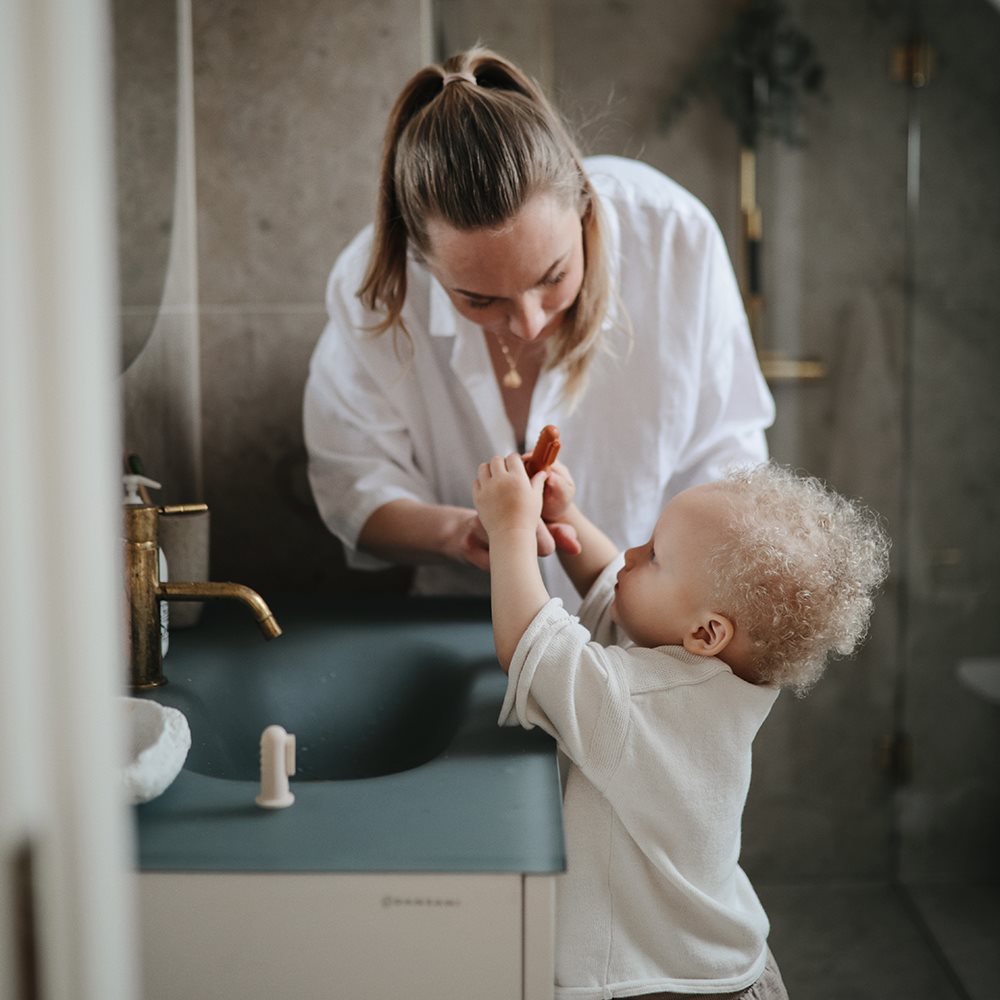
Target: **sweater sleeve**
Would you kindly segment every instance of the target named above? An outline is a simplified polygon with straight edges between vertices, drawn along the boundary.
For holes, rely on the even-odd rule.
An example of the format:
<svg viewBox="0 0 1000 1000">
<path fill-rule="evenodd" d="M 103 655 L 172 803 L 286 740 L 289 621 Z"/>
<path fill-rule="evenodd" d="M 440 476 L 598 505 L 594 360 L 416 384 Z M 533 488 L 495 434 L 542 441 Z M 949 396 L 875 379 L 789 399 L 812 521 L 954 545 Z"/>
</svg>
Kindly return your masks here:
<svg viewBox="0 0 1000 1000">
<path fill-rule="evenodd" d="M 615 647 L 604 648 L 592 640 L 589 632 L 576 617 L 567 613 L 558 599 L 552 599 L 540 610 L 518 643 L 508 675 L 508 685 L 499 720 L 500 725 L 518 724 L 528 729 L 539 727 L 556 739 L 563 752 L 581 768 L 585 767 L 599 786 L 601 775 L 610 775 L 618 763 L 629 721 L 629 694 Z"/>
<path fill-rule="evenodd" d="M 625 646 L 631 644 L 629 639 L 611 617 L 611 607 L 614 597 L 614 590 L 618 573 L 624 564 L 624 553 L 620 553 L 601 573 L 583 599 L 578 612 L 581 622 L 590 633 L 594 641 L 604 646 Z"/>
</svg>

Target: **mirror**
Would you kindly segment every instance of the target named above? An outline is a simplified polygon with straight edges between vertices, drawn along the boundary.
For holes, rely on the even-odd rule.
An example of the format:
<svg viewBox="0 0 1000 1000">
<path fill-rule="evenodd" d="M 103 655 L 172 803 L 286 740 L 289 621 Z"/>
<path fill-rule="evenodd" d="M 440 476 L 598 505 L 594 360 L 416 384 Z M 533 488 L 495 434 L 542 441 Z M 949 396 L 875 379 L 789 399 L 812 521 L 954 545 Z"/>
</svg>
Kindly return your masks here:
<svg viewBox="0 0 1000 1000">
<path fill-rule="evenodd" d="M 121 371 L 125 371 L 139 354 L 152 332 L 161 301 L 169 258 L 173 217 L 177 136 L 177 64 L 178 16 L 176 0 L 113 0 L 113 26 L 114 88 L 121 351 Z"/>
</svg>

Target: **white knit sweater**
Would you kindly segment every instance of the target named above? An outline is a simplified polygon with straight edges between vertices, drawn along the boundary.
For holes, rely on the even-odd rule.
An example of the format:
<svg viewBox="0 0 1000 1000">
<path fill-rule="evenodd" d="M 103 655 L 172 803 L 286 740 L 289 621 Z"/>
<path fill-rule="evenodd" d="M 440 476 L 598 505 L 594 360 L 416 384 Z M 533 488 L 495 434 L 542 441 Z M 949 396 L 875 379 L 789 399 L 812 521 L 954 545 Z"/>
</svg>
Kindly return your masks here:
<svg viewBox="0 0 1000 1000">
<path fill-rule="evenodd" d="M 743 682 L 721 660 L 696 656 L 679 647 L 641 648 L 632 646 L 608 617 L 619 560 L 607 568 L 582 604 L 579 619 L 567 613 L 555 598 L 541 610 L 518 643 L 499 722 L 541 728 L 555 737 L 570 763 L 564 803 L 568 870 L 558 883 L 556 997 L 602 1000 L 663 991 L 707 994 L 741 990 L 757 980 L 766 963 L 769 920 L 739 863 L 742 813 L 751 779 L 751 743 L 778 695 L 777 689 Z"/>
</svg>

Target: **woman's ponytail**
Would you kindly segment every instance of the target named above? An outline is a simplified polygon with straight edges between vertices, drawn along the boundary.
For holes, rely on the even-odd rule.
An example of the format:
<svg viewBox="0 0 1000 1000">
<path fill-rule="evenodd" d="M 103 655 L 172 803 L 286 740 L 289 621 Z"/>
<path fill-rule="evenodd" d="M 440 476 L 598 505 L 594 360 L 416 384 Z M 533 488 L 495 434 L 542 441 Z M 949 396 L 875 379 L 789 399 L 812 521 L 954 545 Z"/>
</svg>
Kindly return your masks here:
<svg viewBox="0 0 1000 1000">
<path fill-rule="evenodd" d="M 383 315 L 371 328 L 376 335 L 391 329 L 407 333 L 401 317 L 407 293 L 407 260 L 410 249 L 419 257 L 429 252 L 428 221 L 435 218 L 464 232 L 501 225 L 515 217 L 532 197 L 544 192 L 578 213 L 583 227 L 585 270 L 580 294 L 550 346 L 549 364 L 563 366 L 567 375 L 567 395 L 577 396 L 597 348 L 609 298 L 609 280 L 599 202 L 584 172 L 579 152 L 564 123 L 535 82 L 512 63 L 486 48 L 476 47 L 418 71 L 404 87 L 391 112 L 384 140 L 372 250 L 368 268 L 358 295 L 367 309 Z"/>
</svg>

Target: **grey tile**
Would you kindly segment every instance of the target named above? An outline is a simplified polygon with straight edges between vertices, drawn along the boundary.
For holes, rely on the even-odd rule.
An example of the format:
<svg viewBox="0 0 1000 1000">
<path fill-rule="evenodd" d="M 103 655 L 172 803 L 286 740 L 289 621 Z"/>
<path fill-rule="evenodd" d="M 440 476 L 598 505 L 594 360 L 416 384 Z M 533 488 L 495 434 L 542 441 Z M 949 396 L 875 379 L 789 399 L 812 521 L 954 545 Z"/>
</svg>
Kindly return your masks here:
<svg viewBox="0 0 1000 1000">
<path fill-rule="evenodd" d="M 945 592 L 935 599 L 915 600 L 911 618 L 912 637 L 907 667 L 904 723 L 912 738 L 912 778 L 897 794 L 902 835 L 901 870 L 904 881 L 915 883 L 969 883 L 980 880 L 1000 881 L 1000 858 L 996 849 L 1000 834 L 1000 708 L 971 692 L 957 677 L 957 663 L 961 657 L 987 653 L 1000 648 L 1000 602 L 967 594 L 963 600 Z"/>
<path fill-rule="evenodd" d="M 755 878 L 773 881 L 848 879 L 888 879 L 890 871 L 889 847 L 893 805 L 880 757 L 883 740 L 892 730 L 893 632 L 879 625 L 857 659 L 832 663 L 811 693 L 802 700 L 783 692 L 754 742 L 752 782 L 743 825 L 743 864 Z"/>
<path fill-rule="evenodd" d="M 920 915 L 933 935 L 972 1000 L 995 1000 L 1000 982 L 1000 884 L 969 886 L 965 885 L 907 886 Z"/>
<path fill-rule="evenodd" d="M 177 137 L 177 4 L 171 0 L 157 0 L 136 4 L 120 1 L 113 4 L 114 24 L 116 190 L 118 213 L 118 244 L 120 291 L 122 306 L 155 309 L 160 303 L 167 264 L 173 220 Z"/>
<path fill-rule="evenodd" d="M 204 456 L 206 499 L 212 511 L 211 563 L 213 579 L 231 579 L 267 592 L 398 592 L 407 578 L 401 573 L 375 574 L 346 571 L 340 546 L 319 518 L 308 487 L 301 421 L 302 396 L 312 349 L 323 327 L 325 315 L 308 311 L 281 311 L 268 313 L 208 312 L 201 322 Z"/>
<path fill-rule="evenodd" d="M 309 503 L 308 490 L 303 491 L 304 459 L 300 413 L 309 355 L 324 322 L 320 314 L 276 314 L 210 313 L 202 316 L 203 426 L 206 498 L 212 510 L 211 564 L 214 577 L 234 580 L 263 590 L 292 589 L 298 579 L 314 581 L 322 566 L 338 556 L 337 549 Z"/>
<path fill-rule="evenodd" d="M 905 901 L 887 884 L 844 884 L 820 883 L 797 885 L 758 884 L 757 890 L 773 924 L 770 943 L 792 1000 L 965 1000 L 914 919 Z"/>
<path fill-rule="evenodd" d="M 373 215 L 382 137 L 391 103 L 406 79 L 422 65 L 421 5 L 404 0 L 290 0 L 279 5 L 239 0 L 225 4 L 194 4 L 196 135 L 198 158 L 200 279 L 203 303 L 262 304 L 321 302 L 326 276 L 339 250 Z"/>
<path fill-rule="evenodd" d="M 735 178 L 739 160 L 738 138 L 713 100 L 695 101 L 667 132 L 659 128 L 660 107 L 726 25 L 729 4 L 682 0 L 666 3 L 655 0 L 631 0 L 609 3 L 604 0 L 556 0 L 553 6 L 554 32 L 555 95 L 558 106 L 575 128 L 585 153 L 608 153 L 638 158 L 665 172 L 702 199 L 718 221 L 732 253 L 738 250 L 739 206 Z"/>
</svg>

